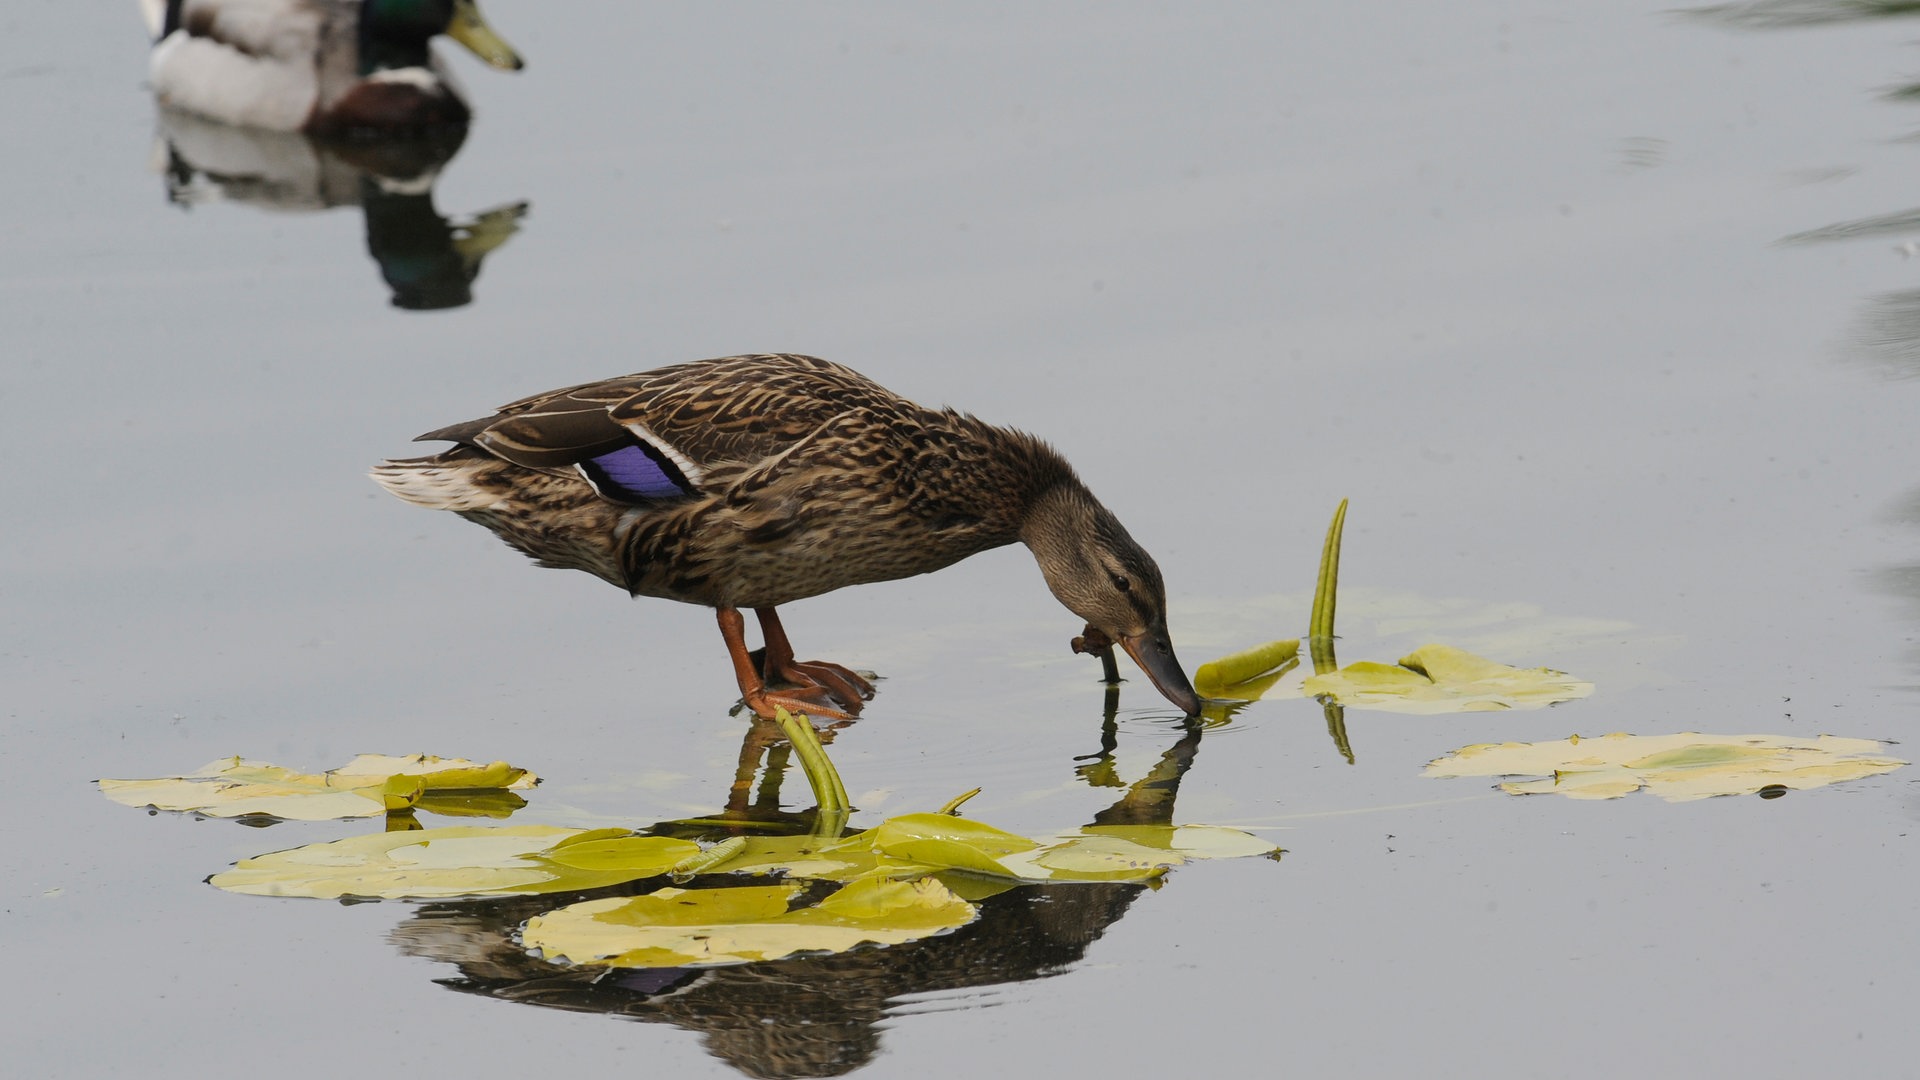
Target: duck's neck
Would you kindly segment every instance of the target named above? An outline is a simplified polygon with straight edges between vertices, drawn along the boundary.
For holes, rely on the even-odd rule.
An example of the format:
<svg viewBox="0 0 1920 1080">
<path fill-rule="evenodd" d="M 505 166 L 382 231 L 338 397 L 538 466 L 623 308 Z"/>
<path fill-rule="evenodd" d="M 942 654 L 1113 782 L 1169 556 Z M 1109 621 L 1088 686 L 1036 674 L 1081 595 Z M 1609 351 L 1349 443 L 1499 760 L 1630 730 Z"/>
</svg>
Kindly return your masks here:
<svg viewBox="0 0 1920 1080">
<path fill-rule="evenodd" d="M 1098 529 L 1100 523 L 1111 519 L 1111 515 L 1076 477 L 1070 474 L 1066 478 L 1036 495 L 1029 506 L 1020 526 L 1018 539 L 1029 547 L 1043 568 L 1081 562 L 1089 540 L 1089 532 Z"/>
</svg>

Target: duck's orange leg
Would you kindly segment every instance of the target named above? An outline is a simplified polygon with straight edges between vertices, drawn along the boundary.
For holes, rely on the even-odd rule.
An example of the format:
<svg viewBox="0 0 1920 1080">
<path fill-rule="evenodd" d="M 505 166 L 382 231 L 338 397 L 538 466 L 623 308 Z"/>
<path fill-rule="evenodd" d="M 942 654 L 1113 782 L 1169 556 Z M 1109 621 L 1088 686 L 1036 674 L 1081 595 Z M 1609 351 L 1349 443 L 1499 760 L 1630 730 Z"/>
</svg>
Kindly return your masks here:
<svg viewBox="0 0 1920 1080">
<path fill-rule="evenodd" d="M 811 685 L 792 690 L 770 691 L 751 658 L 745 644 L 744 619 L 736 608 L 722 607 L 717 609 L 717 621 L 730 655 L 743 699 L 756 715 L 769 719 L 775 718 L 778 709 L 836 720 L 851 720 L 853 715 L 834 706 L 830 689 L 823 686 Z"/>
<path fill-rule="evenodd" d="M 874 686 L 866 678 L 844 666 L 824 661 L 798 662 L 774 607 L 755 608 L 765 641 L 764 673 L 767 680 L 778 679 L 801 686 L 824 689 L 840 707 L 857 716 L 864 702 L 874 695 Z"/>
</svg>

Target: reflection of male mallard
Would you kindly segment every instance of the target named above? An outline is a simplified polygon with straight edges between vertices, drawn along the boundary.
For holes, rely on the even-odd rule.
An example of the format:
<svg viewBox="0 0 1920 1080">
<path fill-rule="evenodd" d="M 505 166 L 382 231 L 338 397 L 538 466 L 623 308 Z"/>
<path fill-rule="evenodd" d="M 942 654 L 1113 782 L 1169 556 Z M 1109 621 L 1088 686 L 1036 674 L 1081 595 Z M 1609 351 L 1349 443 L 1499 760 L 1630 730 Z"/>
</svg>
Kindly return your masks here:
<svg viewBox="0 0 1920 1080">
<path fill-rule="evenodd" d="M 519 56 L 486 25 L 473 0 L 140 0 L 155 42 L 150 61 L 151 86 L 161 102 L 231 124 L 325 135 L 414 133 L 466 124 L 472 114 L 448 72 L 430 48 L 430 38 L 445 32 L 494 67 L 515 71 L 523 65 Z"/>
<path fill-rule="evenodd" d="M 528 207 L 522 200 L 461 218 L 441 214 L 434 204 L 434 187 L 441 170 L 461 145 L 463 128 L 434 137 L 345 140 L 314 139 L 300 134 L 226 125 L 164 106 L 157 110 L 160 147 L 154 163 L 165 170 L 169 202 L 184 206 L 226 201 L 276 213 L 322 211 L 339 207 L 360 207 L 365 219 L 367 247 L 390 288 L 395 306 L 411 310 L 445 309 L 470 303 L 483 260 L 516 233 Z"/>
</svg>

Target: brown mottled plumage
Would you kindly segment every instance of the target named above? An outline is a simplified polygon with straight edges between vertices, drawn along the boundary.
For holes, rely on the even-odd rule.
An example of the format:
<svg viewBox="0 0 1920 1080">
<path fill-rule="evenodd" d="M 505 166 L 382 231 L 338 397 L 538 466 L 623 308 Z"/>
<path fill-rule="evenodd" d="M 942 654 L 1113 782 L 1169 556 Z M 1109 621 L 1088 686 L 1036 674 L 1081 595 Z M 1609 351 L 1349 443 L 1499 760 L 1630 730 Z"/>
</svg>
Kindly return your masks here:
<svg viewBox="0 0 1920 1080">
<path fill-rule="evenodd" d="M 782 707 L 841 717 L 857 712 L 872 686 L 839 665 L 794 662 L 774 607 L 849 586 L 928 573 L 982 551 L 1021 540 L 1031 546 L 1053 593 L 1097 631 L 1124 645 L 1168 698 L 1191 714 L 1199 705 L 1166 637 L 1164 588 L 1157 566 L 1051 448 L 1037 439 L 954 411 L 922 408 L 844 367 L 810 357 L 775 354 L 714 359 L 558 390 L 512 402 L 494 415 L 421 435 L 457 445 L 432 457 L 385 462 L 373 476 L 397 496 L 420 505 L 456 511 L 546 566 L 585 570 L 630 592 L 715 607 L 748 704 L 765 716 Z M 768 691 L 746 657 L 738 612 L 755 608 L 768 642 L 765 676 L 799 683 L 799 691 Z"/>
</svg>

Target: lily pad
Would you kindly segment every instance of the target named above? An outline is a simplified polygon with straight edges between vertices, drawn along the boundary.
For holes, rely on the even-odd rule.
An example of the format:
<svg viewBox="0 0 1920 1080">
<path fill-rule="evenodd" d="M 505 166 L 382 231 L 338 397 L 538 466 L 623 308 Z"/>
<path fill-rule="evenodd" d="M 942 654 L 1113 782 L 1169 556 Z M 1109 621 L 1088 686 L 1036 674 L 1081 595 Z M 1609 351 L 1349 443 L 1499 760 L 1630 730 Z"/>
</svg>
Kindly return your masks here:
<svg viewBox="0 0 1920 1080">
<path fill-rule="evenodd" d="M 1892 771 L 1908 763 L 1880 753 L 1883 745 L 1873 740 L 1830 736 L 1717 735 L 1692 733 L 1658 736 L 1618 734 L 1535 743 L 1480 744 L 1462 748 L 1430 763 L 1423 774 L 1432 777 L 1501 776 L 1545 776 L 1535 780 L 1502 782 L 1499 788 L 1515 795 L 1553 793 L 1579 799 L 1613 799 L 1643 788 L 1671 803 L 1775 789 L 1806 789 Z"/>
<path fill-rule="evenodd" d="M 709 851 L 709 855 L 719 854 L 722 847 L 730 847 L 723 858 L 708 859 L 696 869 L 699 874 L 771 875 L 848 883 L 862 877 L 910 878 L 930 873 L 942 867 L 904 859 L 892 858 L 875 850 L 865 832 L 849 838 L 839 839 L 816 836 L 748 837 L 729 841 Z"/>
<path fill-rule="evenodd" d="M 597 888 L 659 875 L 701 852 L 698 844 L 688 840 L 636 835 L 621 829 L 587 830 L 531 825 L 494 827 L 464 826 L 373 834 L 300 847 L 241 860 L 233 869 L 211 876 L 210 884 L 235 893 L 332 899 L 350 897 L 391 899 L 518 895 Z"/>
<path fill-rule="evenodd" d="M 1208 826 L 1094 826 L 1037 839 L 1011 834 L 988 825 L 943 814 L 914 814 L 895 818 L 841 841 L 812 837 L 761 837 L 740 839 L 727 858 L 704 862 L 699 872 L 718 874 L 761 874 L 844 882 L 870 878 L 902 880 L 937 873 L 957 872 L 1010 882 L 1148 880 L 1192 859 L 1268 855 L 1275 846 L 1238 830 Z M 947 877 L 946 884 L 958 888 L 957 878 Z"/>
<path fill-rule="evenodd" d="M 1593 694 L 1593 684 L 1547 668 L 1517 669 L 1446 645 L 1428 644 L 1417 649 L 1394 665 L 1363 661 L 1306 679 L 1301 689 L 1307 696 L 1325 696 L 1346 707 L 1421 714 L 1540 708 Z"/>
<path fill-rule="evenodd" d="M 815 905 L 788 910 L 806 889 L 801 883 L 694 890 L 664 889 L 650 895 L 583 902 L 532 918 L 524 929 L 524 942 L 551 960 L 624 967 L 714 966 L 775 959 L 802 953 L 837 953 L 863 945 L 898 944 L 955 929 L 974 920 L 977 910 L 931 877 L 907 882 L 865 878 L 845 886 Z"/>
<path fill-rule="evenodd" d="M 369 816 L 414 807 L 429 795 L 460 812 L 511 812 L 512 806 L 476 811 L 472 807 L 486 805 L 446 797 L 447 793 L 494 792 L 530 788 L 539 781 L 533 774 L 500 761 L 484 765 L 462 759 L 445 759 L 429 755 L 360 755 L 343 767 L 318 774 L 305 774 L 277 765 L 234 757 L 217 759 L 186 775 L 152 779 L 103 779 L 98 782 L 103 793 L 120 804 L 228 818 L 250 816 L 312 821 Z"/>
<path fill-rule="evenodd" d="M 1001 860 L 1006 869 L 1024 879 L 1058 881 L 1147 881 L 1193 859 L 1246 857 L 1272 854 L 1277 846 L 1237 830 L 1208 826 L 1093 826 L 1052 837 L 1033 851 L 1011 855 Z"/>
</svg>

